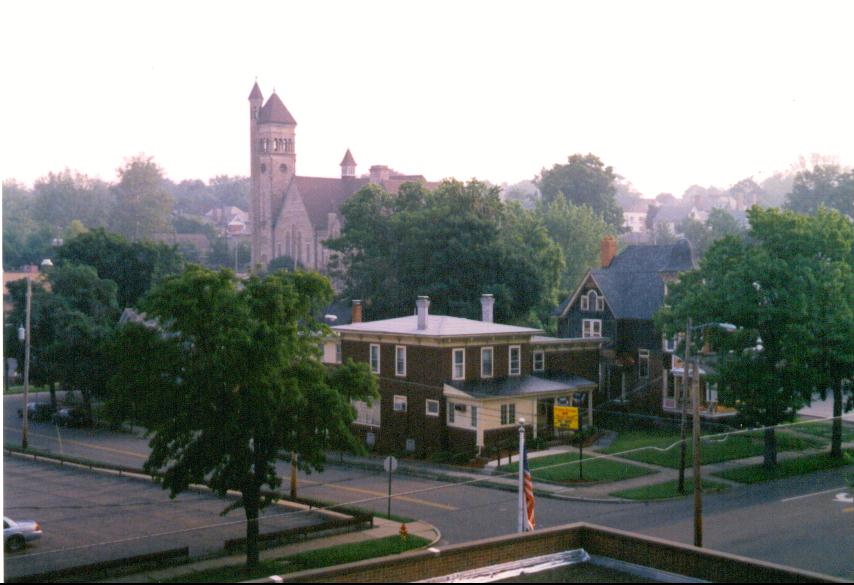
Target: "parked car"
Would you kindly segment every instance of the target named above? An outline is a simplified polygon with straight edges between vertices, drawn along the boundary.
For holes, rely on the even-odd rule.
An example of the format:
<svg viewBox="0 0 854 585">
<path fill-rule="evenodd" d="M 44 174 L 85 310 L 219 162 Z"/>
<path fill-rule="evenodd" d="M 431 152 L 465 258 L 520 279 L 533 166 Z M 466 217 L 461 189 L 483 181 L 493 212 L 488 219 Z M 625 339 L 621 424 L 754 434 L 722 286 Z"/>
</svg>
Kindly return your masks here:
<svg viewBox="0 0 854 585">
<path fill-rule="evenodd" d="M 42 534 L 42 530 L 38 522 L 30 520 L 22 521 L 14 521 L 7 517 L 4 517 L 4 548 L 6 552 L 15 552 L 24 548 L 27 543 L 41 538 Z"/>
<path fill-rule="evenodd" d="M 78 427 L 91 425 L 91 421 L 83 407 L 67 407 L 59 410 L 53 415 L 53 422 L 57 425 L 69 427 Z"/>
<path fill-rule="evenodd" d="M 27 405 L 28 420 L 39 422 L 50 422 L 55 412 L 50 403 L 30 402 Z M 18 408 L 18 416 L 22 418 L 23 416 L 23 410 Z"/>
</svg>

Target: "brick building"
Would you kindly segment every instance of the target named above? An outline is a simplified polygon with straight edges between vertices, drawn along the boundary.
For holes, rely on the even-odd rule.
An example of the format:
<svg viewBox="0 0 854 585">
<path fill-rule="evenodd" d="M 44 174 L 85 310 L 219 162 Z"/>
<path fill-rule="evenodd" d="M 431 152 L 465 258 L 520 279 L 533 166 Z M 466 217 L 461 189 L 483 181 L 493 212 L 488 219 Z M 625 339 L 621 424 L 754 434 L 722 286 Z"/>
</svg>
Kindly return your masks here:
<svg viewBox="0 0 854 585">
<path fill-rule="evenodd" d="M 250 217 L 252 238 L 251 245 L 251 265 L 265 267 L 276 257 L 287 256 L 306 268 L 324 271 L 329 261 L 331 252 L 323 245 L 326 240 L 340 235 L 341 221 L 339 210 L 341 204 L 363 187 L 371 183 L 379 185 L 390 193 L 395 193 L 402 184 L 408 182 L 420 182 L 433 189 L 436 183 L 428 183 L 423 176 L 400 174 L 382 165 L 371 166 L 368 176 L 356 177 L 356 162 L 348 148 L 340 164 L 341 174 L 339 178 L 304 177 L 296 174 L 296 152 L 295 135 L 296 121 L 275 92 L 265 101 L 257 82 L 250 93 L 250 150 L 251 170 Z"/>
<path fill-rule="evenodd" d="M 517 418 L 524 417 L 531 436 L 550 436 L 553 431 L 553 407 L 556 402 L 582 404 L 586 409 L 588 424 L 592 423 L 590 407 L 598 368 L 598 353 L 602 340 L 544 338 L 541 330 L 493 323 L 493 296 L 484 294 L 482 321 L 430 314 L 428 297 L 418 297 L 416 315 L 362 323 L 357 300 L 352 324 L 333 327 L 338 339 L 327 346 L 325 362 L 339 363 L 348 359 L 369 363 L 379 382 L 380 400 L 372 405 L 357 403 L 357 431 L 369 447 L 385 453 L 410 453 L 422 458 L 438 452 L 471 453 L 489 451 L 496 445 L 515 437 Z"/>
</svg>

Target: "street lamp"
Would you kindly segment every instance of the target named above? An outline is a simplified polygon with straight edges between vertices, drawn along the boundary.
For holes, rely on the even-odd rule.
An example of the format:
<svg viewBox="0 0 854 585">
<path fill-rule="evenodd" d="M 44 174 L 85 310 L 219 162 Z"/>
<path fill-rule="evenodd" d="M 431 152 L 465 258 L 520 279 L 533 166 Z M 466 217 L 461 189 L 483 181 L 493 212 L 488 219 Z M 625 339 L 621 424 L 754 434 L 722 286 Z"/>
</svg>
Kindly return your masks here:
<svg viewBox="0 0 854 585">
<path fill-rule="evenodd" d="M 702 510 L 701 487 L 700 431 L 699 361 L 695 359 L 695 369 L 697 377 L 697 383 L 692 392 L 693 419 L 692 432 L 694 502 L 694 546 L 702 547 Z M 708 328 L 714 327 L 730 333 L 738 329 L 734 324 L 713 322 L 692 326 L 692 318 L 688 317 L 686 326 L 685 355 L 683 368 L 682 408 L 679 479 L 678 488 L 680 494 L 684 494 L 684 477 L 686 453 L 687 391 L 690 382 L 693 387 L 693 382 L 689 376 L 689 368 L 691 364 L 690 346 L 692 331 L 702 331 Z"/>
<path fill-rule="evenodd" d="M 25 319 L 26 323 L 25 327 L 19 328 L 18 335 L 20 340 L 25 342 L 24 385 L 22 417 L 22 449 L 28 449 L 28 410 L 29 388 L 30 355 L 31 349 L 31 313 L 32 291 L 32 279 L 29 273 L 26 278 L 27 282 L 25 310 Z M 42 269 L 52 268 L 53 262 L 47 258 L 42 260 L 41 265 Z"/>
</svg>

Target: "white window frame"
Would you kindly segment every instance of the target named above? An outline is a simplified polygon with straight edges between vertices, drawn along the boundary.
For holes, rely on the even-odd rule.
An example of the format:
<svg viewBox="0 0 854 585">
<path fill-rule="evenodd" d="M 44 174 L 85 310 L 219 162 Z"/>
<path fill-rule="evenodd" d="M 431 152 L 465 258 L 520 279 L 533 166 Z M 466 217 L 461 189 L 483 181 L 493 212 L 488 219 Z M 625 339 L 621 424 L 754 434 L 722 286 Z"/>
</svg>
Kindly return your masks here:
<svg viewBox="0 0 854 585">
<path fill-rule="evenodd" d="M 406 413 L 408 409 L 407 398 L 405 395 L 393 395 L 393 412 L 402 413 Z"/>
<path fill-rule="evenodd" d="M 521 345 L 513 345 L 508 347 L 508 376 L 520 376 L 522 368 L 522 360 Z M 514 372 L 513 365 L 513 354 L 515 350 L 517 352 L 516 367 Z"/>
<path fill-rule="evenodd" d="M 397 345 L 395 348 L 395 370 L 396 376 L 401 377 L 406 377 L 407 373 L 407 350 L 406 346 Z M 402 371 L 400 367 L 401 363 L 401 349 L 403 358 L 402 363 Z"/>
<path fill-rule="evenodd" d="M 704 401 L 708 404 L 713 402 L 716 403 L 718 402 L 718 384 L 713 382 L 706 382 L 705 395 L 706 400 Z"/>
<path fill-rule="evenodd" d="M 641 379 L 648 379 L 650 374 L 650 351 L 647 349 L 638 349 L 638 377 Z M 646 375 L 643 375 L 643 363 L 645 362 Z"/>
<path fill-rule="evenodd" d="M 480 353 L 481 357 L 480 368 L 481 378 L 488 379 L 493 378 L 494 374 L 495 366 L 495 353 L 493 347 L 482 347 Z M 490 369 L 488 375 L 485 373 L 484 366 L 485 363 L 484 358 L 484 353 L 489 351 L 490 359 L 489 361 L 490 365 Z"/>
<path fill-rule="evenodd" d="M 476 429 L 478 425 L 478 408 L 475 404 L 470 407 L 470 419 L 471 427 Z"/>
<path fill-rule="evenodd" d="M 596 311 L 599 312 L 603 312 L 605 307 L 604 306 L 605 297 L 602 295 L 597 294 L 596 301 Z"/>
<path fill-rule="evenodd" d="M 369 362 L 372 373 L 377 374 L 381 374 L 381 348 L 379 344 L 370 344 L 369 349 Z M 374 362 L 374 358 L 376 358 L 376 365 Z"/>
<path fill-rule="evenodd" d="M 583 311 L 589 311 L 589 302 L 588 295 L 586 294 L 582 294 L 580 298 L 580 310 Z"/>
<path fill-rule="evenodd" d="M 335 363 L 339 364 L 343 363 L 343 356 L 342 345 L 341 341 L 337 341 L 335 345 Z"/>
<path fill-rule="evenodd" d="M 452 351 L 452 380 L 465 380 L 465 348 L 454 348 Z M 456 356 L 461 354 L 462 358 L 460 368 L 461 375 L 457 377 L 456 366 Z"/>
<path fill-rule="evenodd" d="M 515 418 L 515 403 L 506 403 L 500 405 L 500 425 L 514 425 L 516 421 Z"/>
<path fill-rule="evenodd" d="M 440 417 L 440 401 L 431 399 L 426 399 L 425 404 L 425 415 L 431 417 Z M 430 406 L 435 405 L 435 412 L 431 412 Z"/>
<path fill-rule="evenodd" d="M 662 342 L 662 347 L 663 351 L 669 353 L 673 353 L 676 349 L 677 345 L 677 341 L 675 337 L 668 339 L 666 336 L 662 336 L 663 341 Z"/>
<path fill-rule="evenodd" d="M 597 338 L 602 337 L 602 319 L 582 319 L 582 338 Z"/>
<path fill-rule="evenodd" d="M 538 350 L 533 352 L 532 357 L 532 372 L 545 372 L 545 352 L 542 350 Z M 539 358 L 540 363 L 539 368 L 537 364 Z"/>
</svg>

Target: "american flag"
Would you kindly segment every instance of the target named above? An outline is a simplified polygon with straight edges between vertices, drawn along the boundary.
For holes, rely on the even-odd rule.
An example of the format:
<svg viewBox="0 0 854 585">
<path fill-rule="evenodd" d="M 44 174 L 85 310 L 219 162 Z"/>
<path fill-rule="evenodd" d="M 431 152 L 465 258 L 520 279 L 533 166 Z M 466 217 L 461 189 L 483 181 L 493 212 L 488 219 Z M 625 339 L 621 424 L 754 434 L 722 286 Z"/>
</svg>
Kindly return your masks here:
<svg viewBox="0 0 854 585">
<path fill-rule="evenodd" d="M 532 531 L 535 527 L 535 507 L 532 477 L 528 466 L 527 457 L 527 446 L 525 446 L 523 453 L 523 484 L 526 508 L 526 531 Z"/>
</svg>

